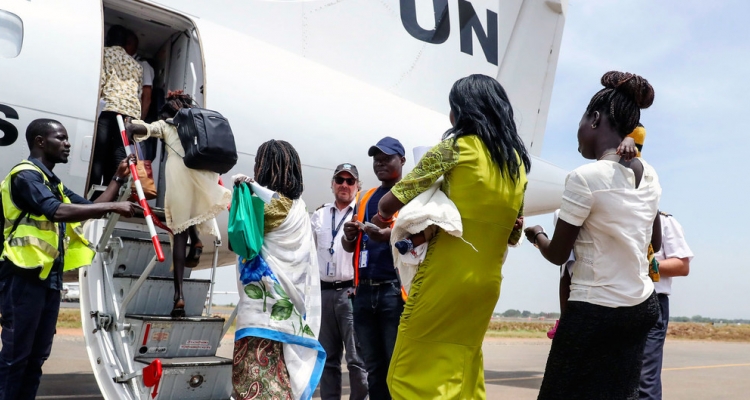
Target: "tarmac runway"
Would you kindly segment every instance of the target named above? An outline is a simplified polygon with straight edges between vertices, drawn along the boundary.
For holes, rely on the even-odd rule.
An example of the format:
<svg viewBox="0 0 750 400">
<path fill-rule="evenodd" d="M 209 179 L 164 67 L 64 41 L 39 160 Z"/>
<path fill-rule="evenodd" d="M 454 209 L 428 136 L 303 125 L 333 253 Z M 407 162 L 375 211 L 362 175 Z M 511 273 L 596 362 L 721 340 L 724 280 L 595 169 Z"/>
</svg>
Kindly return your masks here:
<svg viewBox="0 0 750 400">
<path fill-rule="evenodd" d="M 734 343 L 687 341 L 668 341 L 665 347 L 665 357 L 663 375 L 664 399 L 738 399 L 750 397 L 750 343 Z M 488 399 L 536 399 L 541 382 L 550 343 L 548 339 L 504 339 L 486 338 L 484 345 L 485 374 Z M 102 399 L 91 370 L 85 349 L 84 339 L 78 330 L 60 330 L 55 339 L 51 356 L 44 366 L 44 372 L 37 399 Z M 226 357 L 231 357 L 232 347 L 232 337 L 226 336 L 217 354 Z M 348 380 L 344 372 L 344 399 L 349 392 Z"/>
</svg>

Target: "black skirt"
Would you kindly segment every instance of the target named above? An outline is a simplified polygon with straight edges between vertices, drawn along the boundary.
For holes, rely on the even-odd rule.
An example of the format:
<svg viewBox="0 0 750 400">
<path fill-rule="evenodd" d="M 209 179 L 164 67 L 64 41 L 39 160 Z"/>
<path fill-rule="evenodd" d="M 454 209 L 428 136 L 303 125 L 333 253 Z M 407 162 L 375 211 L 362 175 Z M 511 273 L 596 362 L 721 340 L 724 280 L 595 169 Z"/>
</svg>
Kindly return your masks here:
<svg viewBox="0 0 750 400">
<path fill-rule="evenodd" d="M 644 348 L 647 335 L 658 319 L 660 311 L 657 296 L 653 294 L 639 306 L 611 308 L 578 301 L 569 301 L 560 319 L 547 362 L 541 389 L 538 400 L 558 399 L 571 400 L 577 399 L 594 400 L 598 399 L 627 400 L 639 398 L 639 384 Z"/>
</svg>

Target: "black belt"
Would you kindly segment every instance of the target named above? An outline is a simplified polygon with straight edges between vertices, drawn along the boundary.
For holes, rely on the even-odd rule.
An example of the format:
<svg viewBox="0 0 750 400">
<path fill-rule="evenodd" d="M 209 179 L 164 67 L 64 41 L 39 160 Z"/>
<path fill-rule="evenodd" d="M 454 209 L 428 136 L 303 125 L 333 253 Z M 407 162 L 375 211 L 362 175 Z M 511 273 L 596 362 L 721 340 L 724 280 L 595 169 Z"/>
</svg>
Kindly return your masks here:
<svg viewBox="0 0 750 400">
<path fill-rule="evenodd" d="M 331 282 L 321 281 L 321 289 L 324 290 L 341 290 L 341 289 L 353 287 L 353 283 L 352 279 L 347 281 L 339 281 Z"/>
<path fill-rule="evenodd" d="M 384 285 L 385 284 L 398 283 L 399 281 L 398 279 L 386 280 L 381 281 L 375 280 L 363 279 L 359 281 L 359 285 L 376 286 Z"/>
</svg>

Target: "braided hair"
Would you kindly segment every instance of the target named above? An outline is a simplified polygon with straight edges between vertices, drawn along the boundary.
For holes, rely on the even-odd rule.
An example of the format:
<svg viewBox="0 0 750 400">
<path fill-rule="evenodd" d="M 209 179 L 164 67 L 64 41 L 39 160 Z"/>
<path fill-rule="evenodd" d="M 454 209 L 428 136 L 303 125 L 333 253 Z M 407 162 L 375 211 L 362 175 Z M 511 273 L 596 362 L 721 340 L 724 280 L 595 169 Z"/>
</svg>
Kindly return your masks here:
<svg viewBox="0 0 750 400">
<path fill-rule="evenodd" d="M 255 179 L 257 183 L 279 193 L 288 198 L 294 200 L 299 198 L 303 191 L 303 181 L 300 158 L 297 152 L 291 144 L 285 141 L 278 140 L 271 140 L 262 144 L 258 149 L 255 159 Z"/>
<path fill-rule="evenodd" d="M 444 134 L 443 139 L 453 136 L 456 141 L 460 136 L 475 135 L 480 138 L 489 151 L 491 158 L 498 167 L 502 173 L 507 173 L 514 182 L 519 176 L 520 168 L 524 167 L 526 172 L 530 172 L 531 160 L 522 140 L 517 131 L 512 107 L 505 90 L 499 82 L 493 78 L 478 73 L 455 81 L 449 95 L 449 103 L 454 116 L 455 125 Z"/>
<path fill-rule="evenodd" d="M 631 73 L 611 71 L 604 74 L 601 79 L 601 84 L 605 87 L 593 96 L 586 110 L 586 115 L 591 116 L 596 110 L 606 116 L 613 128 L 624 138 L 638 126 L 640 119 L 640 110 L 650 107 L 654 100 L 654 89 L 645 78 Z"/>
<path fill-rule="evenodd" d="M 159 119 L 163 120 L 174 117 L 181 108 L 190 108 L 194 106 L 194 100 L 189 94 L 185 94 L 182 90 L 177 90 L 175 91 L 169 91 L 166 100 L 166 102 L 159 112 Z"/>
</svg>

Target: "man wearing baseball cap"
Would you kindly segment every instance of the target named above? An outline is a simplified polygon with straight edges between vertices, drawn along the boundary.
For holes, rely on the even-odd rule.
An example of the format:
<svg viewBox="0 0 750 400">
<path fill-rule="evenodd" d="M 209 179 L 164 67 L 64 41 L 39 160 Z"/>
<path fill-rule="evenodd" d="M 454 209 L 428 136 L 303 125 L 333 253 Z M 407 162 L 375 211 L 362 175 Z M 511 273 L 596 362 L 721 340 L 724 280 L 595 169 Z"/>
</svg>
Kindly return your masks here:
<svg viewBox="0 0 750 400">
<path fill-rule="evenodd" d="M 323 400 L 340 400 L 342 389 L 342 374 L 341 367 L 342 351 L 345 351 L 351 389 L 350 400 L 362 400 L 367 398 L 368 392 L 365 366 L 358 352 L 353 326 L 352 306 L 349 297 L 353 290 L 354 273 L 351 253 L 342 249 L 343 226 L 345 222 L 351 220 L 354 212 L 355 197 L 360 188 L 359 176 L 355 165 L 348 163 L 337 165 L 332 178 L 331 186 L 334 196 L 334 202 L 324 204 L 313 213 L 311 221 L 317 246 L 317 252 L 321 283 L 321 326 L 318 340 L 326 351 L 326 361 L 320 384 L 320 395 Z"/>
<path fill-rule="evenodd" d="M 355 219 L 344 224 L 343 250 L 353 253 L 355 295 L 353 301 L 354 327 L 368 374 L 368 386 L 371 399 L 390 399 L 386 379 L 391 357 L 394 349 L 400 317 L 405 303 L 401 296 L 401 286 L 394 266 L 390 244 L 391 227 L 381 229 L 373 225 L 366 225 L 378 214 L 378 202 L 402 177 L 402 169 L 405 162 L 404 148 L 398 140 L 386 136 L 368 150 L 368 155 L 373 157 L 373 169 L 381 185 L 369 190 L 358 198 L 355 208 Z"/>
</svg>

